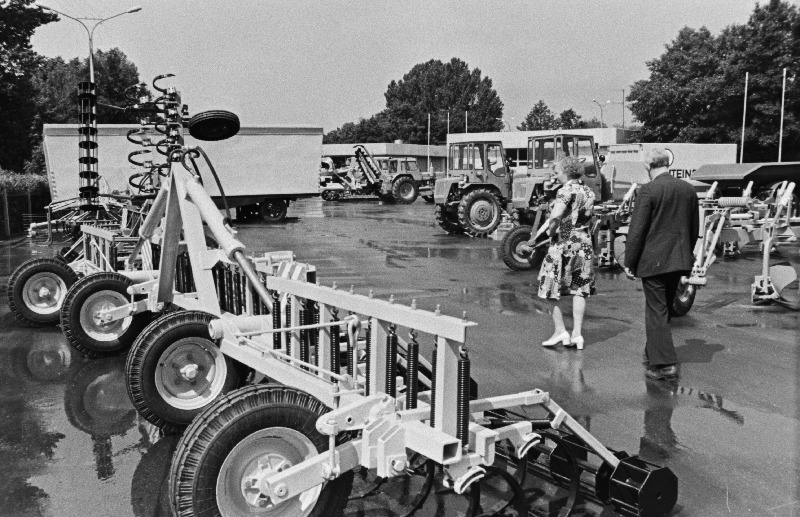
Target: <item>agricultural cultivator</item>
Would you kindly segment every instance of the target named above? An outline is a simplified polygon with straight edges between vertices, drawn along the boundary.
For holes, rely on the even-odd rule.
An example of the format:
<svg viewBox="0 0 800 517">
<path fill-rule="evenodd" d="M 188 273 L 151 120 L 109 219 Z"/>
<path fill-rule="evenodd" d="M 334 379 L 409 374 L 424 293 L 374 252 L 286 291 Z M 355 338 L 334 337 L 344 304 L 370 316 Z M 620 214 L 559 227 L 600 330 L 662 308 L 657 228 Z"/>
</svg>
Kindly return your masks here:
<svg viewBox="0 0 800 517">
<path fill-rule="evenodd" d="M 354 146 L 354 156 L 347 167 L 337 169 L 332 159 L 324 159 L 320 179 L 320 196 L 327 201 L 333 201 L 343 198 L 364 196 L 377 197 L 386 203 L 410 204 L 414 202 L 419 195 L 426 199 L 431 199 L 434 180 L 434 173 L 419 171 L 416 158 L 375 158 L 365 146 L 360 144 Z"/>
<path fill-rule="evenodd" d="M 548 187 L 551 177 L 550 167 L 560 159 L 569 156 L 579 158 L 584 168 L 584 181 L 595 193 L 598 201 L 606 199 L 605 184 L 599 169 L 599 162 L 593 138 L 589 136 L 558 134 L 528 138 L 528 161 L 526 175 L 515 173 L 506 165 L 505 151 L 499 141 L 467 141 L 449 144 L 449 169 L 445 177 L 437 180 L 435 185 L 436 221 L 449 234 L 463 233 L 473 237 L 486 237 L 493 233 L 502 222 L 504 214 L 511 218 L 515 225 L 528 225 L 538 229 L 549 211 L 549 202 L 553 193 Z"/>
</svg>

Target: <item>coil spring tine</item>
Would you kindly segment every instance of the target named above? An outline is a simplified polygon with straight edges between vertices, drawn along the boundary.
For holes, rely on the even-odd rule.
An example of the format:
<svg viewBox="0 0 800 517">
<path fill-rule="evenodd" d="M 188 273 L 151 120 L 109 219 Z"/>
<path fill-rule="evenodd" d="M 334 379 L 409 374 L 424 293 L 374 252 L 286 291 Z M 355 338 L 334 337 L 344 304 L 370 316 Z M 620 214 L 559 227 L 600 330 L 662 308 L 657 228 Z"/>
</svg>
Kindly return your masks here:
<svg viewBox="0 0 800 517">
<path fill-rule="evenodd" d="M 415 409 L 418 405 L 418 374 L 419 352 L 419 344 L 416 340 L 415 332 L 411 330 L 411 340 L 408 344 L 407 348 L 406 357 L 407 364 L 406 369 L 406 409 Z"/>
<path fill-rule="evenodd" d="M 356 343 L 350 341 L 348 334 L 347 345 L 347 375 L 355 377 L 357 356 Z M 367 331 L 367 349 L 369 349 L 370 337 Z"/>
<path fill-rule="evenodd" d="M 319 341 L 321 329 L 310 330 L 310 345 L 312 353 L 315 359 L 314 364 L 320 367 Z M 321 319 L 320 314 L 320 308 L 318 302 L 311 301 L 310 308 L 312 324 L 319 324 Z"/>
<path fill-rule="evenodd" d="M 390 323 L 387 337 L 386 372 L 386 381 L 385 392 L 392 397 L 396 397 L 396 382 L 397 360 L 397 348 L 398 342 L 395 325 L 391 324 Z"/>
<path fill-rule="evenodd" d="M 225 288 L 226 308 L 227 312 L 234 313 L 233 292 L 234 287 L 233 284 L 233 272 L 230 266 L 225 267 Z"/>
<path fill-rule="evenodd" d="M 240 272 L 237 268 L 232 271 L 233 279 L 233 313 L 239 316 L 242 312 L 241 310 L 242 306 L 242 281 Z"/>
<path fill-rule="evenodd" d="M 334 326 L 327 329 L 330 333 L 330 362 L 332 371 L 338 374 L 341 372 L 340 355 L 340 348 L 341 328 L 338 326 Z M 334 321 L 338 320 L 338 308 L 332 306 L 331 311 L 332 318 Z M 334 379 L 331 379 L 335 382 L 339 382 Z"/>
<path fill-rule="evenodd" d="M 371 331 L 372 329 L 372 319 L 370 319 L 367 325 L 366 330 L 366 353 L 365 357 L 366 361 L 366 367 L 365 396 L 369 396 L 371 393 L 371 384 L 370 380 L 372 367 L 371 366 L 371 359 L 372 351 L 371 353 L 372 335 Z M 355 360 L 355 353 L 354 358 Z"/>
<path fill-rule="evenodd" d="M 273 327 L 274 329 L 281 328 L 280 296 L 277 290 L 272 290 L 273 304 L 273 309 L 272 313 Z M 273 335 L 273 349 L 277 350 L 281 348 L 281 338 L 282 334 L 276 331 Z M 262 308 L 263 306 L 263 300 L 262 303 Z"/>
<path fill-rule="evenodd" d="M 457 432 L 456 436 L 462 443 L 462 447 L 467 447 L 469 440 L 469 435 L 468 431 L 469 423 L 469 408 L 470 394 L 469 390 L 470 386 L 470 360 L 466 349 L 462 349 L 460 356 L 458 360 L 457 377 L 457 406 L 456 410 L 457 426 Z"/>
<path fill-rule="evenodd" d="M 309 359 L 309 334 L 308 329 L 300 329 L 300 360 L 307 363 Z M 309 319 L 308 308 L 305 300 L 298 300 L 299 306 L 299 324 L 302 326 L 308 324 Z M 308 370 L 307 366 L 301 368 Z"/>
<path fill-rule="evenodd" d="M 292 308 L 292 300 L 290 296 L 286 297 L 285 317 L 285 321 L 287 326 L 292 324 L 291 320 Z M 284 332 L 285 352 L 287 355 L 291 355 L 291 336 L 289 332 Z"/>
</svg>

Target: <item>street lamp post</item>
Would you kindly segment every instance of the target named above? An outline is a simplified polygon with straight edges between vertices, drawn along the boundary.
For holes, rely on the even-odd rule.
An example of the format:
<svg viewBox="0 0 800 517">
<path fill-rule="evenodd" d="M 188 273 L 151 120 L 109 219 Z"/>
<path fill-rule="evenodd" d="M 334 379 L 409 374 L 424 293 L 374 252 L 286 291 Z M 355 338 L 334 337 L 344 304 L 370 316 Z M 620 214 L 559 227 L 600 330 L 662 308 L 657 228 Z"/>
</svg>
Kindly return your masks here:
<svg viewBox="0 0 800 517">
<path fill-rule="evenodd" d="M 80 23 L 86 31 L 89 39 L 89 83 L 81 82 L 79 85 L 80 115 L 82 126 L 79 130 L 81 136 L 79 144 L 80 186 L 79 190 L 82 210 L 89 211 L 99 208 L 93 203 L 98 193 L 97 183 L 99 179 L 97 149 L 97 115 L 96 88 L 93 57 L 93 38 L 94 32 L 98 26 L 106 21 L 125 14 L 139 12 L 142 8 L 138 6 L 106 18 L 79 18 L 71 16 L 48 6 L 39 4 L 40 8 L 50 11 Z M 91 28 L 84 21 L 94 22 Z"/>
<path fill-rule="evenodd" d="M 603 107 L 596 99 L 592 99 L 592 102 L 596 104 L 600 109 L 601 119 L 601 127 L 605 127 L 604 124 Z"/>
<path fill-rule="evenodd" d="M 623 101 L 619 102 L 608 100 L 606 104 L 612 104 L 616 105 L 617 104 L 621 105 L 622 109 L 622 129 L 625 129 L 625 90 L 624 88 L 621 90 L 622 94 L 622 100 Z"/>
</svg>

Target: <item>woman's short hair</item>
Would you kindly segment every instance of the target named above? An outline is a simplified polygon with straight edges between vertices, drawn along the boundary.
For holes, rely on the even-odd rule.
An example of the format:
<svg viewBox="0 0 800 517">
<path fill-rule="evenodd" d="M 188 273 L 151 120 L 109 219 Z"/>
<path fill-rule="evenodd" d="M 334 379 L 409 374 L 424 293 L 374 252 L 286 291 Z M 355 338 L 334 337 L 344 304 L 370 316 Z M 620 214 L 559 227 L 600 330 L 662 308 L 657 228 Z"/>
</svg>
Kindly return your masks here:
<svg viewBox="0 0 800 517">
<path fill-rule="evenodd" d="M 556 162 L 555 166 L 559 166 L 568 178 L 573 179 L 579 179 L 583 174 L 583 168 L 581 165 L 580 160 L 574 157 L 566 157 Z"/>
<path fill-rule="evenodd" d="M 664 149 L 658 148 L 649 148 L 644 152 L 643 159 L 644 163 L 651 169 L 669 167 L 670 158 L 668 154 Z"/>
</svg>

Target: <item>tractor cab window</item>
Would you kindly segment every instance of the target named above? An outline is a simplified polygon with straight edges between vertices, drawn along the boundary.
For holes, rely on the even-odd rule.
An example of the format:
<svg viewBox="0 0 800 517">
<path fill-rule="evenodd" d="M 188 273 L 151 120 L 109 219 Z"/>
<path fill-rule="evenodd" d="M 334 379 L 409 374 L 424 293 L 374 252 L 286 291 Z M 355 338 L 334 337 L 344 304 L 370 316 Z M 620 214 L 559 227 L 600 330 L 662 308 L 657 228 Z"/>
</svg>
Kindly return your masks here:
<svg viewBox="0 0 800 517">
<path fill-rule="evenodd" d="M 556 137 L 556 161 L 560 160 L 567 157 L 575 157 L 576 155 L 575 143 L 573 137 Z"/>
<path fill-rule="evenodd" d="M 527 159 L 527 167 L 529 168 L 533 168 L 534 166 L 534 154 L 533 150 L 534 142 L 533 140 L 528 140 Z"/>
<path fill-rule="evenodd" d="M 594 159 L 593 138 L 578 138 L 577 156 L 581 163 L 584 169 L 584 175 L 588 177 L 595 177 L 597 174 L 597 166 Z"/>
<path fill-rule="evenodd" d="M 411 172 L 417 172 L 418 170 L 417 162 L 413 160 L 408 161 L 404 162 L 405 168 L 406 171 Z"/>
<path fill-rule="evenodd" d="M 548 168 L 553 164 L 555 152 L 554 141 L 550 139 L 539 139 L 533 140 L 534 152 L 534 167 L 538 169 Z"/>
<path fill-rule="evenodd" d="M 484 170 L 484 146 L 481 144 L 473 144 L 473 158 L 472 163 L 475 170 Z"/>
<path fill-rule="evenodd" d="M 469 162 L 467 154 L 470 148 L 469 144 L 453 144 L 450 149 L 450 170 L 463 170 L 469 168 Z"/>
<path fill-rule="evenodd" d="M 487 144 L 486 149 L 486 156 L 488 167 L 496 176 L 504 176 L 505 174 L 503 155 L 501 146 L 497 144 Z"/>
<path fill-rule="evenodd" d="M 379 167 L 382 171 L 386 171 L 388 167 L 388 160 L 384 159 L 379 159 L 375 160 L 377 161 Z"/>
<path fill-rule="evenodd" d="M 398 161 L 396 160 L 393 160 L 389 161 L 389 173 L 392 174 L 396 174 L 398 171 Z"/>
</svg>

